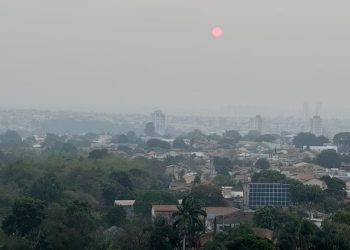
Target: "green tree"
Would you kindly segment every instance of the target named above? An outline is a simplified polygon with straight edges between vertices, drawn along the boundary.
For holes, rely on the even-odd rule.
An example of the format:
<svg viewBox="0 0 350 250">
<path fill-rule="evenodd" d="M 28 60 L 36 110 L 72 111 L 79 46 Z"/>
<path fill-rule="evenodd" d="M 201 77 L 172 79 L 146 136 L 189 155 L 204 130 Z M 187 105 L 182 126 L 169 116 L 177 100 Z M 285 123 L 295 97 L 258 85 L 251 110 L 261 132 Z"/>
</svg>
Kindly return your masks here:
<svg viewBox="0 0 350 250">
<path fill-rule="evenodd" d="M 70 250 L 81 249 L 106 249 L 104 248 L 99 248 L 95 247 L 101 238 L 102 238 L 98 231 L 96 231 L 97 221 L 89 203 L 78 201 L 69 202 L 65 207 L 54 203 L 50 204 L 45 213 L 46 217 L 40 228 L 41 232 L 37 248 L 40 249 Z"/>
<path fill-rule="evenodd" d="M 315 224 L 310 221 L 304 220 L 302 220 L 299 228 L 298 235 L 299 243 L 298 241 L 299 249 L 316 249 L 315 246 L 315 242 L 316 234 L 317 234 L 321 231 Z"/>
<path fill-rule="evenodd" d="M 194 184 L 197 185 L 201 184 L 201 179 L 200 175 L 196 175 L 194 180 Z"/>
<path fill-rule="evenodd" d="M 228 138 L 233 139 L 237 142 L 241 140 L 241 136 L 239 132 L 240 131 L 234 130 L 228 130 L 223 134 L 223 138 L 224 137 Z"/>
<path fill-rule="evenodd" d="M 269 240 L 252 234 L 248 234 L 234 240 L 230 242 L 227 242 L 226 245 L 227 250 L 272 250 L 275 248 L 274 247 L 273 243 Z"/>
<path fill-rule="evenodd" d="M 148 149 L 162 149 L 167 150 L 171 149 L 171 145 L 167 142 L 159 139 L 151 139 L 147 141 L 147 145 Z"/>
<path fill-rule="evenodd" d="M 26 137 L 23 141 L 23 146 L 27 147 L 31 147 L 35 144 L 37 143 L 37 142 L 34 136 L 30 136 Z"/>
<path fill-rule="evenodd" d="M 61 148 L 57 150 L 60 152 L 60 153 L 67 157 L 72 157 L 76 156 L 76 155 L 78 152 L 78 150 L 76 146 L 71 143 L 63 143 L 61 146 Z"/>
<path fill-rule="evenodd" d="M 153 123 L 152 122 L 148 122 L 145 126 L 145 127 L 144 131 L 145 135 L 153 137 L 153 135 L 154 137 L 156 133 L 155 132 L 155 127 Z"/>
<path fill-rule="evenodd" d="M 64 138 L 57 135 L 56 134 L 48 133 L 46 136 L 44 141 L 41 146 L 45 151 L 54 152 L 59 151 L 62 147 L 63 142 L 64 144 Z"/>
<path fill-rule="evenodd" d="M 204 233 L 205 227 L 204 222 L 207 215 L 205 211 L 201 209 L 201 207 L 191 196 L 187 196 L 182 200 L 182 204 L 178 206 L 178 211 L 173 213 L 172 217 L 173 217 L 174 221 L 173 225 L 174 229 L 179 230 L 182 240 L 182 249 L 185 250 L 188 244 L 190 248 L 198 246 L 199 242 L 198 237 L 203 231 Z"/>
<path fill-rule="evenodd" d="M 323 201 L 321 202 L 320 207 L 320 211 L 322 211 L 329 214 L 332 213 L 333 213 L 339 209 L 340 205 L 341 205 L 336 198 L 333 197 L 329 195 L 324 195 L 325 197 Z"/>
<path fill-rule="evenodd" d="M 337 168 L 341 166 L 341 162 L 339 154 L 334 150 L 333 149 L 329 149 L 327 150 L 323 150 L 317 157 L 316 162 L 320 165 L 329 168 Z"/>
<path fill-rule="evenodd" d="M 324 136 L 318 136 L 316 139 L 316 144 L 319 146 L 323 146 L 325 144 L 330 142 L 328 138 Z"/>
<path fill-rule="evenodd" d="M 142 216 L 136 216 L 131 219 L 123 228 L 122 232 L 115 237 L 115 243 L 116 249 L 129 250 L 142 250 L 150 248 L 150 239 L 152 232 L 152 223 L 149 218 L 146 218 Z"/>
<path fill-rule="evenodd" d="M 6 159 L 6 154 L 2 151 L 0 151 L 0 163 L 5 161 Z"/>
<path fill-rule="evenodd" d="M 15 202 L 12 208 L 12 214 L 7 216 L 2 223 L 2 228 L 4 232 L 8 235 L 14 234 L 24 236 L 30 233 L 35 229 L 38 228 L 44 218 L 44 205 L 41 201 L 26 197 L 18 198 Z"/>
<path fill-rule="evenodd" d="M 350 209 L 349 207 L 345 207 L 347 208 L 340 209 L 332 216 L 332 220 L 337 223 L 344 223 L 350 225 Z"/>
<path fill-rule="evenodd" d="M 108 150 L 106 149 L 96 149 L 92 151 L 91 151 L 88 156 L 89 159 L 102 159 L 108 156 Z"/>
<path fill-rule="evenodd" d="M 190 194 L 193 198 L 195 200 L 201 205 L 210 207 L 217 206 L 225 206 L 226 202 L 222 195 L 221 191 L 222 190 L 212 185 L 200 185 L 193 187 L 193 188 Z"/>
<path fill-rule="evenodd" d="M 226 248 L 222 243 L 217 240 L 211 240 L 213 241 L 206 242 L 201 249 L 202 250 L 226 250 Z"/>
<path fill-rule="evenodd" d="M 257 210 L 254 215 L 253 221 L 256 226 L 269 229 L 274 231 L 274 236 L 277 240 L 277 244 L 283 249 L 295 249 L 298 244 L 298 233 L 300 229 L 301 217 L 297 214 L 293 212 L 289 212 L 284 209 L 275 207 L 267 206 Z"/>
<path fill-rule="evenodd" d="M 343 132 L 336 134 L 333 139 L 333 142 L 338 145 L 349 146 L 350 146 L 350 132 Z"/>
<path fill-rule="evenodd" d="M 187 147 L 186 143 L 185 142 L 182 138 L 176 138 L 173 143 L 173 148 L 182 149 L 186 149 Z"/>
<path fill-rule="evenodd" d="M 265 206 L 257 210 L 254 214 L 254 224 L 258 226 L 258 227 L 265 228 L 272 230 L 274 230 L 277 224 L 278 226 L 283 219 L 283 215 L 281 215 L 280 210 L 274 207 L 269 206 Z"/>
<path fill-rule="evenodd" d="M 128 173 L 119 171 L 120 172 L 113 172 L 109 174 L 108 178 L 102 185 L 102 197 L 106 206 L 113 206 L 115 200 L 118 199 L 132 199 L 134 196 L 133 192 L 134 190 L 134 186 L 132 182 Z"/>
<path fill-rule="evenodd" d="M 212 182 L 215 185 L 221 188 L 223 186 L 235 186 L 236 184 L 236 183 L 235 179 L 228 175 L 217 174 L 214 178 Z"/>
<path fill-rule="evenodd" d="M 327 250 L 340 249 L 350 249 L 350 225 L 343 223 L 336 223 L 330 220 L 327 220 L 322 223 L 322 231 L 318 232 L 313 242 L 314 242 L 315 248 L 313 249 L 323 249 Z"/>
<path fill-rule="evenodd" d="M 108 182 L 102 184 L 102 191 L 101 195 L 105 205 L 108 206 L 113 206 L 115 200 L 120 199 L 132 199 L 134 198 L 134 194 L 129 188 L 125 187 L 119 183 L 117 182 L 108 181 Z"/>
<path fill-rule="evenodd" d="M 130 175 L 126 172 L 120 171 L 116 171 L 118 172 L 113 172 L 109 175 L 109 179 L 116 182 L 120 183 L 121 185 L 130 189 L 131 190 L 135 189 L 134 188 L 133 184 L 130 178 Z"/>
<path fill-rule="evenodd" d="M 271 170 L 263 170 L 258 173 L 254 173 L 252 177 L 252 182 L 263 183 L 278 183 L 287 181 L 287 180 L 286 176 L 277 171 Z"/>
<path fill-rule="evenodd" d="M 243 140 L 250 141 L 257 141 L 260 136 L 260 132 L 255 130 L 250 130 L 247 135 L 246 134 L 243 138 Z"/>
<path fill-rule="evenodd" d="M 270 168 L 270 164 L 268 160 L 265 158 L 261 158 L 257 160 L 255 164 L 255 167 L 259 169 L 265 170 Z"/>
<path fill-rule="evenodd" d="M 241 226 L 241 227 L 222 232 L 214 236 L 214 241 L 208 243 L 204 245 L 203 249 L 208 250 L 221 250 L 225 249 L 230 250 L 270 250 L 274 249 L 273 243 L 269 240 L 265 238 L 255 235 L 253 231 L 249 228 Z"/>
<path fill-rule="evenodd" d="M 127 135 L 123 134 L 122 134 L 118 136 L 118 141 L 117 139 L 118 143 L 129 143 L 129 139 Z"/>
<path fill-rule="evenodd" d="M 125 152 L 127 154 L 131 154 L 132 153 L 132 149 L 129 147 L 125 145 L 119 145 L 117 149 L 119 151 Z"/>
<path fill-rule="evenodd" d="M 228 158 L 214 157 L 213 162 L 215 169 L 218 174 L 228 175 L 230 173 L 228 172 L 232 170 L 232 163 Z"/>
<path fill-rule="evenodd" d="M 59 201 L 63 196 L 63 187 L 61 183 L 58 180 L 55 174 L 51 173 L 48 173 L 41 177 L 35 182 L 33 184 L 30 190 L 30 194 L 34 197 L 43 201 L 50 202 Z"/>
<path fill-rule="evenodd" d="M 304 146 L 316 146 L 317 144 L 317 139 L 315 135 L 311 133 L 306 133 L 302 132 L 293 138 L 293 144 L 297 147 L 301 148 Z"/>
<path fill-rule="evenodd" d="M 136 196 L 135 204 L 134 205 L 134 209 L 135 213 L 144 215 L 149 216 L 151 215 L 151 211 L 152 205 L 174 205 L 178 204 L 178 202 L 175 196 L 171 193 L 167 191 L 157 190 L 146 190 L 148 191 L 143 191 L 138 193 Z"/>
<path fill-rule="evenodd" d="M 276 139 L 275 138 L 273 135 L 269 134 L 265 134 L 260 136 L 259 135 L 258 141 L 261 142 L 272 142 Z"/>
<path fill-rule="evenodd" d="M 197 129 L 194 130 L 190 132 L 189 131 L 187 135 L 186 139 L 187 138 L 191 139 L 192 143 L 194 141 L 207 141 L 207 137 L 201 130 Z"/>
<path fill-rule="evenodd" d="M 136 143 L 137 141 L 137 136 L 135 132 L 133 131 L 129 131 L 126 135 L 128 139 L 128 142 L 131 143 Z"/>
<path fill-rule="evenodd" d="M 73 229 L 75 234 L 80 235 L 76 239 L 76 243 L 75 243 L 77 247 L 74 249 L 83 249 L 90 244 L 93 237 L 93 234 L 97 226 L 97 221 L 93 213 L 91 206 L 86 202 L 77 201 L 77 200 L 68 204 L 65 212 L 67 220 L 66 222 L 66 226 Z"/>
<path fill-rule="evenodd" d="M 2 148 L 9 149 L 13 149 L 22 146 L 22 139 L 19 134 L 15 131 L 11 130 L 7 130 L 4 134 L 0 136 L 0 145 Z"/>
<path fill-rule="evenodd" d="M 116 206 L 108 208 L 107 212 L 105 216 L 105 220 L 108 226 L 119 226 L 123 225 L 126 221 L 126 212 L 122 206 Z"/>
<path fill-rule="evenodd" d="M 322 190 L 319 186 L 313 185 L 305 185 L 299 181 L 291 179 L 287 181 L 290 185 L 290 195 L 291 201 L 295 204 L 308 204 L 312 203 L 315 204 L 319 204 L 324 201 L 325 197 L 325 196 Z"/>
<path fill-rule="evenodd" d="M 327 188 L 325 191 L 330 197 L 333 197 L 337 199 L 338 200 L 343 200 L 346 196 L 346 186 L 345 182 L 339 179 L 334 177 L 332 178 L 329 176 L 323 176 L 321 179 L 326 182 Z"/>
<path fill-rule="evenodd" d="M 179 236 L 179 234 L 176 229 L 175 231 L 172 226 L 166 218 L 162 217 L 158 217 L 154 219 L 152 231 L 150 237 L 149 246 L 151 250 L 171 250 L 179 246 L 180 241 Z"/>
</svg>

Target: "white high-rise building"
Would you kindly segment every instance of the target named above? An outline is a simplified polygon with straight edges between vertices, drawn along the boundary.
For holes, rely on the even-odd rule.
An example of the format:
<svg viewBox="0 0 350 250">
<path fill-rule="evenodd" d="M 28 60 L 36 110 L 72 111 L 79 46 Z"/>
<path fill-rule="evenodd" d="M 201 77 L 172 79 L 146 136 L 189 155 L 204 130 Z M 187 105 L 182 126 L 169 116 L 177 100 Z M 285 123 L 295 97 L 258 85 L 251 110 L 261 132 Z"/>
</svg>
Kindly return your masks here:
<svg viewBox="0 0 350 250">
<path fill-rule="evenodd" d="M 304 102 L 303 109 L 303 115 L 304 121 L 303 128 L 303 132 L 308 132 L 310 124 L 310 117 L 309 104 L 306 102 Z"/>
<path fill-rule="evenodd" d="M 250 130 L 260 131 L 258 132 L 262 133 L 263 124 L 263 120 L 261 116 L 260 115 L 256 115 L 254 118 L 250 119 Z"/>
<path fill-rule="evenodd" d="M 323 133 L 322 120 L 320 116 L 316 115 L 310 119 L 310 132 L 317 136 L 319 136 L 323 135 Z"/>
<path fill-rule="evenodd" d="M 160 110 L 158 110 L 152 113 L 152 121 L 154 125 L 155 129 L 155 132 L 160 135 L 164 135 L 165 133 L 165 123 L 166 117 L 164 113 Z"/>
</svg>

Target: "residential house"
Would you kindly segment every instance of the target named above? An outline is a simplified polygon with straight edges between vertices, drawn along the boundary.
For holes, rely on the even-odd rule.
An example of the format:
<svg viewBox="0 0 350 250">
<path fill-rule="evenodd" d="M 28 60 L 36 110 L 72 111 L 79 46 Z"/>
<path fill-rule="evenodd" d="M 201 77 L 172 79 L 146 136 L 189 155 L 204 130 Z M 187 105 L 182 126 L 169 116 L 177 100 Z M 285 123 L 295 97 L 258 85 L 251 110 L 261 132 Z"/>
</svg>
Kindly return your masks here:
<svg viewBox="0 0 350 250">
<path fill-rule="evenodd" d="M 318 186 L 323 190 L 327 189 L 327 183 L 326 185 L 325 181 L 322 180 L 317 178 L 312 178 L 303 182 L 304 185 L 314 185 Z"/>
<path fill-rule="evenodd" d="M 230 186 L 223 186 L 222 189 L 222 194 L 225 199 L 239 198 L 243 198 L 243 191 L 234 191 L 232 187 Z"/>
<path fill-rule="evenodd" d="M 173 213 L 177 211 L 178 211 L 177 205 L 152 205 L 152 211 L 151 209 L 152 214 L 152 218 L 159 217 L 157 216 L 162 216 L 170 219 Z"/>
<path fill-rule="evenodd" d="M 226 229 L 235 228 L 239 227 L 242 224 L 251 223 L 253 219 L 254 213 L 250 211 L 237 210 L 229 214 L 216 216 L 215 218 L 215 222 L 214 223 L 216 232 L 218 232 L 222 231 Z"/>
<path fill-rule="evenodd" d="M 184 181 L 188 184 L 194 183 L 195 178 L 197 174 L 198 173 L 191 172 L 189 173 L 188 173 L 183 176 L 182 177 Z"/>
<path fill-rule="evenodd" d="M 239 209 L 231 207 L 204 207 L 203 210 L 205 210 L 207 214 L 206 221 L 206 229 L 209 231 L 213 231 L 215 227 L 215 217 L 220 216 L 224 216 L 228 215 L 237 211 L 239 211 Z"/>
<path fill-rule="evenodd" d="M 171 176 L 174 180 L 178 181 L 181 180 L 182 176 L 182 175 L 185 171 L 186 170 L 182 167 L 177 165 L 170 165 L 166 167 L 165 171 L 165 175 L 167 176 Z"/>
<path fill-rule="evenodd" d="M 239 209 L 231 207 L 204 207 L 202 208 L 205 212 L 206 210 L 207 215 L 205 224 L 208 231 L 213 231 L 214 229 L 214 225 L 215 217 L 220 216 L 224 216 L 228 215 L 237 211 L 239 211 Z M 152 205 L 152 218 L 157 218 L 155 217 L 161 216 L 170 219 L 173 213 L 177 211 L 178 211 L 178 209 L 177 205 Z"/>
<path fill-rule="evenodd" d="M 193 184 L 191 183 L 175 182 L 171 182 L 169 186 L 169 189 L 174 192 L 188 192 L 192 190 L 192 188 Z"/>
<path fill-rule="evenodd" d="M 134 206 L 135 200 L 115 200 L 114 202 L 114 206 L 119 206 L 123 207 L 123 208 L 127 214 L 129 216 L 133 214 L 134 212 Z"/>
</svg>

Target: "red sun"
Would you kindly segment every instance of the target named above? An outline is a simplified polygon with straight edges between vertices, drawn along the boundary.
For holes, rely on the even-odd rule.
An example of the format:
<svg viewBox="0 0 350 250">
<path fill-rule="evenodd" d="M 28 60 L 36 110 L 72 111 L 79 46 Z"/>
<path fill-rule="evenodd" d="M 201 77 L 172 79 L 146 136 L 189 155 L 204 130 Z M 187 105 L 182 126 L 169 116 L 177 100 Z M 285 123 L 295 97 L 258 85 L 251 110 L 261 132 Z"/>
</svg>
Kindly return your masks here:
<svg viewBox="0 0 350 250">
<path fill-rule="evenodd" d="M 220 27 L 215 27 L 211 30 L 213 31 L 211 32 L 213 37 L 217 38 L 221 36 L 222 36 L 223 32 L 222 28 Z"/>
</svg>

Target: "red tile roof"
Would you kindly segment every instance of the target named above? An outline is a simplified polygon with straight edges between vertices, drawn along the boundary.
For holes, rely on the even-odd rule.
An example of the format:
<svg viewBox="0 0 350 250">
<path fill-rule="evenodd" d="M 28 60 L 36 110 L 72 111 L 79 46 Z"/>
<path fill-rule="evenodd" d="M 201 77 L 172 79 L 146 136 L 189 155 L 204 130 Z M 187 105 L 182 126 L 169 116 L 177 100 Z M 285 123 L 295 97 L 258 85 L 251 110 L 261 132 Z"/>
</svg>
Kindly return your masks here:
<svg viewBox="0 0 350 250">
<path fill-rule="evenodd" d="M 205 207 L 203 208 L 207 213 L 208 214 L 216 214 L 225 215 L 241 210 L 236 208 L 230 207 Z"/>
</svg>

